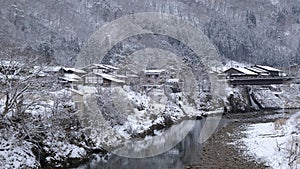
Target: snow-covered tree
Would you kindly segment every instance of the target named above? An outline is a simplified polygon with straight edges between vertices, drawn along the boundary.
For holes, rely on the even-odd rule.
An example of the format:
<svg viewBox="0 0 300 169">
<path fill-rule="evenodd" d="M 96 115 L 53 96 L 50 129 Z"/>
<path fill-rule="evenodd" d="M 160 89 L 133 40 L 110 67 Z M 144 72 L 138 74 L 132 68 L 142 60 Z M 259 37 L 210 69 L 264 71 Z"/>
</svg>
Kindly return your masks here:
<svg viewBox="0 0 300 169">
<path fill-rule="evenodd" d="M 82 128 L 76 115 L 76 109 L 74 104 L 71 99 L 70 91 L 55 89 L 57 90 L 49 89 L 47 83 L 53 83 L 53 78 L 45 76 L 45 77 L 38 76 L 44 66 L 38 66 L 38 69 L 32 69 L 36 59 L 32 59 L 30 63 L 25 63 L 24 60 L 16 61 L 16 59 L 7 55 L 0 62 L 0 133 L 1 137 L 0 144 L 0 166 L 5 166 L 9 168 L 35 168 L 42 167 L 46 165 L 54 167 L 54 165 L 63 167 L 62 163 L 71 159 L 83 159 L 86 154 L 86 150 L 93 144 L 89 142 L 84 129 Z"/>
</svg>

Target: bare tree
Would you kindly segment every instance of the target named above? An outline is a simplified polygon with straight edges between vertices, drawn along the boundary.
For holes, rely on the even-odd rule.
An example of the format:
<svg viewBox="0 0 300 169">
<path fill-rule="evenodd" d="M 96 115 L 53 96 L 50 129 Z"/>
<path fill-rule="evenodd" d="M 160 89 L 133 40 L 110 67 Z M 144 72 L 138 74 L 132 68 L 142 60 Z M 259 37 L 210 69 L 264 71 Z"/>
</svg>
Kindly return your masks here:
<svg viewBox="0 0 300 169">
<path fill-rule="evenodd" d="M 289 167 L 292 169 L 297 168 L 300 158 L 299 139 L 300 138 L 292 136 L 292 139 L 289 141 L 288 142 L 279 144 L 277 140 L 276 141 L 276 145 L 278 149 L 278 151 L 282 151 L 280 150 L 287 152 L 288 162 Z M 285 146 L 283 145 L 286 144 Z"/>
<path fill-rule="evenodd" d="M 50 89 L 47 83 L 54 84 L 52 76 L 43 77 L 39 76 L 45 66 L 34 66 L 36 59 L 33 58 L 30 63 L 25 63 L 23 59 L 17 60 L 9 55 L 2 53 L 0 64 L 0 136 L 4 139 L 0 141 L 0 148 L 8 142 L 12 144 L 5 151 L 9 152 L 12 147 L 18 147 L 26 154 L 30 154 L 36 160 L 35 165 L 41 167 L 41 162 L 46 160 L 41 157 L 50 157 L 56 160 L 66 161 L 68 157 L 64 156 L 57 159 L 53 157 L 57 152 L 62 149 L 63 144 L 81 147 L 88 149 L 91 143 L 88 140 L 88 136 L 85 135 L 85 131 L 81 126 L 78 120 L 75 107 L 71 99 L 70 91 L 66 90 Z M 6 164 L 5 158 L 0 156 L 0 164 Z M 31 168 L 26 164 L 22 164 L 26 168 Z M 54 161 L 47 161 L 50 163 Z M 53 143 L 53 145 L 47 143 Z"/>
<path fill-rule="evenodd" d="M 19 62 L 13 59 L 13 57 L 7 55 L 6 58 L 0 61 L 0 77 L 1 81 L 0 86 L 1 92 L 0 99 L 4 99 L 4 108 L 1 114 L 2 118 L 3 117 L 7 116 L 8 112 L 13 114 L 10 116 L 14 116 L 18 114 L 23 113 L 31 106 L 35 103 L 35 99 L 25 104 L 24 102 L 24 98 L 28 97 L 29 94 L 34 92 L 34 88 L 38 87 L 36 76 L 39 71 L 29 73 L 30 68 L 29 64 Z M 32 63 L 35 61 L 33 59 Z"/>
<path fill-rule="evenodd" d="M 292 136 L 292 139 L 290 143 L 290 148 L 288 148 L 285 150 L 289 152 L 289 161 L 288 165 L 289 165 L 291 169 L 293 168 L 297 168 L 297 163 L 299 163 L 300 155 L 299 143 L 298 142 L 299 140 L 295 137 Z"/>
</svg>

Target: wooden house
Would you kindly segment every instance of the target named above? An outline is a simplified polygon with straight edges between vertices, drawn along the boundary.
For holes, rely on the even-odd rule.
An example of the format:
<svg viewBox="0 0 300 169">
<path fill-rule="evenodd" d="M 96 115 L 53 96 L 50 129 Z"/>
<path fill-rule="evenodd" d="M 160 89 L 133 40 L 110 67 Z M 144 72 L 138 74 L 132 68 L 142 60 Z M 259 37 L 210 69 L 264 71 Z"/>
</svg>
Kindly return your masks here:
<svg viewBox="0 0 300 169">
<path fill-rule="evenodd" d="M 139 84 L 140 78 L 140 77 L 137 72 L 134 71 L 130 69 L 121 69 L 116 72 L 120 75 L 116 75 L 118 78 L 119 76 L 121 80 L 125 80 L 126 84 L 128 85 L 132 85 Z"/>
<path fill-rule="evenodd" d="M 248 78 L 257 77 L 258 75 L 258 74 L 252 71 L 245 68 L 240 68 L 234 67 L 230 68 L 223 72 L 226 73 L 226 77 L 227 79 L 236 78 Z"/>
<path fill-rule="evenodd" d="M 52 78 L 52 79 L 64 75 L 59 71 L 63 68 L 59 66 L 33 66 L 33 67 L 29 72 L 30 74 L 34 74 L 36 77 L 40 79 L 43 78 L 47 79 Z"/>
<path fill-rule="evenodd" d="M 103 79 L 101 75 L 98 74 L 100 73 L 89 72 L 91 73 L 86 74 L 81 77 L 83 80 L 83 84 L 86 85 L 99 85 L 103 84 Z"/>
<path fill-rule="evenodd" d="M 75 74 L 67 73 L 65 74 L 62 76 L 61 76 L 58 78 L 60 83 L 65 87 L 69 87 L 74 88 L 80 83 L 82 82 L 82 78 L 79 76 Z"/>
<path fill-rule="evenodd" d="M 267 66 L 256 65 L 256 66 L 248 68 L 231 68 L 225 71 L 226 75 L 226 77 L 231 85 L 264 85 L 279 84 L 283 84 L 290 80 L 291 80 L 283 71 L 273 67 Z"/>
<path fill-rule="evenodd" d="M 108 73 L 114 72 L 120 69 L 116 67 L 111 65 L 103 64 L 101 64 L 105 67 L 106 67 L 109 72 Z"/>
<path fill-rule="evenodd" d="M 181 92 L 182 88 L 183 84 L 182 86 L 182 81 L 179 80 L 181 79 L 172 78 L 171 79 L 167 79 L 165 84 L 165 88 L 167 88 L 171 89 L 172 92 L 175 93 Z"/>
<path fill-rule="evenodd" d="M 58 75 L 59 71 L 63 68 L 59 66 L 45 66 L 47 67 L 42 67 L 42 72 L 43 72 L 50 75 Z"/>
<path fill-rule="evenodd" d="M 256 65 L 255 64 L 255 68 L 257 68 L 267 71 L 269 74 L 269 76 L 274 76 L 272 77 L 277 76 L 286 76 L 284 72 L 283 74 L 283 71 L 279 69 L 268 66 Z"/>
<path fill-rule="evenodd" d="M 269 76 L 270 74 L 271 73 L 266 70 L 262 69 L 261 69 L 257 67 L 248 67 L 250 68 L 246 67 L 246 69 L 247 69 L 258 74 L 258 76 Z"/>
<path fill-rule="evenodd" d="M 129 85 L 135 85 L 140 83 L 140 77 L 138 75 L 134 74 L 127 74 L 126 76 L 127 78 L 125 80 L 126 84 Z"/>
<path fill-rule="evenodd" d="M 60 69 L 60 73 L 61 75 L 68 74 L 75 74 L 76 75 L 81 76 L 87 73 L 86 71 L 80 69 L 74 68 L 69 68 L 63 67 Z"/>
<path fill-rule="evenodd" d="M 103 79 L 103 83 L 101 84 L 105 87 L 116 86 L 123 86 L 125 84 L 125 80 L 122 80 L 117 77 L 113 75 L 107 74 L 101 73 L 103 74 L 95 73 L 98 75 L 102 77 Z"/>
<path fill-rule="evenodd" d="M 83 70 L 90 73 L 90 72 L 97 73 L 113 73 L 117 70 L 119 70 L 119 68 L 109 65 L 103 64 L 91 64 L 81 69 Z"/>
<path fill-rule="evenodd" d="M 82 76 L 84 86 L 85 85 L 89 85 L 101 87 L 100 86 L 108 87 L 112 85 L 116 85 L 118 86 L 123 85 L 125 84 L 125 80 L 126 76 L 120 75 L 116 75 L 101 73 L 97 73 L 91 72 L 87 74 Z"/>
<path fill-rule="evenodd" d="M 149 70 L 145 70 L 143 74 L 143 86 L 146 88 L 158 88 L 162 86 L 165 82 L 165 78 L 166 72 L 164 69 L 147 69 Z"/>
</svg>

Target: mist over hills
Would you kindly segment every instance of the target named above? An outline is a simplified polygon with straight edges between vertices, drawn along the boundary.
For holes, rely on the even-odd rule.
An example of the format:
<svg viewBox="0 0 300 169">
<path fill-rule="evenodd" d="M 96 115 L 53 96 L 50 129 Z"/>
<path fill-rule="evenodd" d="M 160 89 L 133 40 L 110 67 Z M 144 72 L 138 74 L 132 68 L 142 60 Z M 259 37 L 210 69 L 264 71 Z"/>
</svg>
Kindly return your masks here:
<svg viewBox="0 0 300 169">
<path fill-rule="evenodd" d="M 40 62 L 45 63 L 73 66 L 79 53 L 90 36 L 104 24 L 128 14 L 143 12 L 155 12 L 172 14 L 180 17 L 190 22 L 196 27 L 204 32 L 218 49 L 221 57 L 238 61 L 243 62 L 281 66 L 289 65 L 300 62 L 300 1 L 296 0 L 204 0 L 151 0 L 147 1 L 133 0 L 66 0 L 62 1 L 54 0 L 2 0 L 0 4 L 0 49 L 11 56 L 25 58 L 29 56 L 40 56 Z M 125 54 L 129 51 L 145 48 L 149 45 L 149 42 L 165 42 L 163 43 L 152 43 L 152 47 L 171 50 L 172 47 L 175 52 L 185 50 L 184 45 L 178 45 L 172 38 L 168 38 L 164 36 L 156 35 L 150 37 L 142 38 L 136 37 L 136 39 L 131 41 L 125 40 L 112 49 L 108 55 L 112 56 Z"/>
</svg>

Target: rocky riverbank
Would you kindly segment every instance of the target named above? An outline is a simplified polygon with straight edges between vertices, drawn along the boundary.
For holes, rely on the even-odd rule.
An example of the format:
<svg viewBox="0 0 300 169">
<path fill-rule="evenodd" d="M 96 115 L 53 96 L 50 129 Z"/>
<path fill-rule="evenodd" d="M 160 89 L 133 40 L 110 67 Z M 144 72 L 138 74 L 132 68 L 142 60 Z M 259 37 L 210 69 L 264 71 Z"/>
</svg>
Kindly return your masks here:
<svg viewBox="0 0 300 169">
<path fill-rule="evenodd" d="M 258 163 L 249 157 L 244 157 L 242 152 L 238 149 L 236 145 L 224 144 L 225 142 L 229 143 L 244 137 L 242 133 L 242 126 L 245 122 L 249 123 L 266 122 L 274 120 L 263 117 L 268 116 L 269 112 L 265 112 L 261 110 L 281 110 L 285 108 L 290 109 L 300 107 L 300 104 L 298 100 L 300 85 L 273 85 L 271 86 L 247 86 L 231 88 L 228 88 L 228 94 L 226 107 L 228 111 L 225 115 L 230 119 L 234 119 L 235 123 L 231 123 L 226 127 L 222 129 L 211 138 L 208 141 L 203 150 L 204 152 L 202 157 L 200 157 L 202 162 L 204 163 L 199 165 L 206 168 L 213 167 L 222 167 L 234 168 L 239 166 L 243 166 L 249 168 L 266 168 L 265 164 Z M 161 120 L 161 123 L 156 123 L 153 125 L 149 125 L 149 129 L 145 128 L 137 135 L 132 137 L 141 137 L 143 138 L 149 135 L 155 136 L 154 132 L 162 129 L 167 126 L 169 126 L 173 123 L 176 123 L 172 117 L 176 115 L 172 114 L 171 118 L 163 118 L 166 120 Z M 75 166 L 77 165 L 76 161 L 80 161 L 82 162 L 85 160 L 75 160 L 69 159 L 65 166 Z M 94 152 L 86 149 L 86 152 L 91 155 Z M 191 165 L 190 167 L 198 168 L 199 164 L 195 165 Z M 136 126 L 136 124 L 134 123 L 128 126 Z M 283 112 L 278 111 L 278 115 Z M 85 158 L 89 156 L 90 155 L 86 155 Z"/>
<path fill-rule="evenodd" d="M 228 143 L 236 140 L 242 137 L 240 133 L 241 129 L 241 123 L 231 123 L 213 135 L 207 142 L 204 146 L 203 152 L 199 158 L 200 158 L 202 162 L 198 164 L 192 164 L 186 167 L 186 169 L 190 169 L 211 168 L 267 168 L 263 163 L 259 163 L 249 157 L 244 157 L 239 149 L 234 145 L 228 145 Z"/>
<path fill-rule="evenodd" d="M 271 167 L 267 164 L 254 158 L 254 156 L 248 154 L 244 144 L 240 140 L 247 137 L 245 133 L 248 125 L 256 124 L 261 123 L 266 124 L 271 122 L 272 123 L 277 119 L 284 116 L 289 116 L 297 110 L 290 110 L 288 111 L 267 111 L 255 112 L 231 114 L 227 116 L 232 122 L 218 131 L 204 144 L 203 151 L 198 157 L 202 163 L 194 163 L 187 166 L 186 169 L 211 168 L 267 168 Z"/>
<path fill-rule="evenodd" d="M 247 112 L 259 110 L 266 110 L 287 109 L 291 109 L 300 108 L 300 84 L 282 84 L 282 85 L 252 86 L 240 86 L 232 88 L 228 88 L 227 95 L 227 101 L 226 108 L 230 113 Z"/>
<path fill-rule="evenodd" d="M 0 149 L 5 150 L 0 156 L 0 164 L 7 166 L 15 166 L 16 163 L 18 168 L 34 168 L 38 167 L 47 168 L 60 168 L 75 167 L 82 163 L 89 160 L 92 154 L 104 152 L 95 142 L 88 132 L 87 128 L 80 124 L 74 103 L 70 101 L 68 91 L 63 90 L 54 92 L 47 93 L 47 97 L 41 95 L 46 101 L 42 102 L 50 108 L 46 108 L 39 106 L 33 107 L 26 117 L 20 116 L 15 121 L 14 125 L 5 133 L 5 126 L 10 121 L 3 121 L 0 125 L 0 129 L 7 140 L 0 143 Z M 227 93 L 226 108 L 228 111 L 225 115 L 231 119 L 236 119 L 236 123 L 231 124 L 222 131 L 220 135 L 212 137 L 206 146 L 216 147 L 221 146 L 217 150 L 222 148 L 222 145 L 218 145 L 222 139 L 228 140 L 237 138 L 238 136 L 232 137 L 236 134 L 225 135 L 239 129 L 238 126 L 244 122 L 253 122 L 254 119 L 266 122 L 270 119 L 261 117 L 264 113 L 257 111 L 253 113 L 253 110 L 288 109 L 296 108 L 300 107 L 300 84 L 291 84 L 289 85 L 250 86 L 227 88 Z M 135 111 L 124 118 L 122 123 L 122 119 L 109 112 L 107 113 L 113 117 L 105 119 L 113 119 L 108 122 L 102 123 L 115 127 L 115 130 L 126 139 L 134 137 L 144 138 L 150 135 L 155 136 L 159 131 L 169 127 L 174 124 L 187 117 L 200 117 L 204 115 L 199 112 L 197 112 L 186 104 L 183 104 L 184 111 L 178 106 L 174 104 L 167 104 L 171 108 L 159 115 L 153 105 L 160 107 L 160 105 L 151 103 L 148 98 L 133 93 L 128 96 L 127 101 L 131 99 L 136 102 L 137 108 L 143 106 L 144 111 Z M 215 159 L 222 158 L 227 153 L 232 154 L 232 164 L 241 165 L 235 160 L 238 152 L 232 145 L 224 146 L 220 155 Z M 107 135 L 106 130 L 101 130 L 103 135 L 102 139 L 109 138 L 112 145 L 115 145 L 121 139 L 114 139 L 116 135 Z M 28 132 L 16 124 L 21 123 L 30 128 L 36 129 Z M 213 155 L 207 154 L 203 157 L 208 161 Z M 40 119 L 34 122 L 35 126 L 30 126 L 33 118 Z M 244 114 L 241 122 L 239 113 Z M 228 165 L 225 162 L 218 165 Z M 249 166 L 248 162 L 243 166 Z M 250 164 L 254 166 L 262 164 Z M 162 106 L 167 105 L 166 101 Z M 16 156 L 17 152 L 22 152 Z M 105 143 L 109 143 L 106 139 Z M 209 152 L 210 150 L 204 150 Z"/>
</svg>

